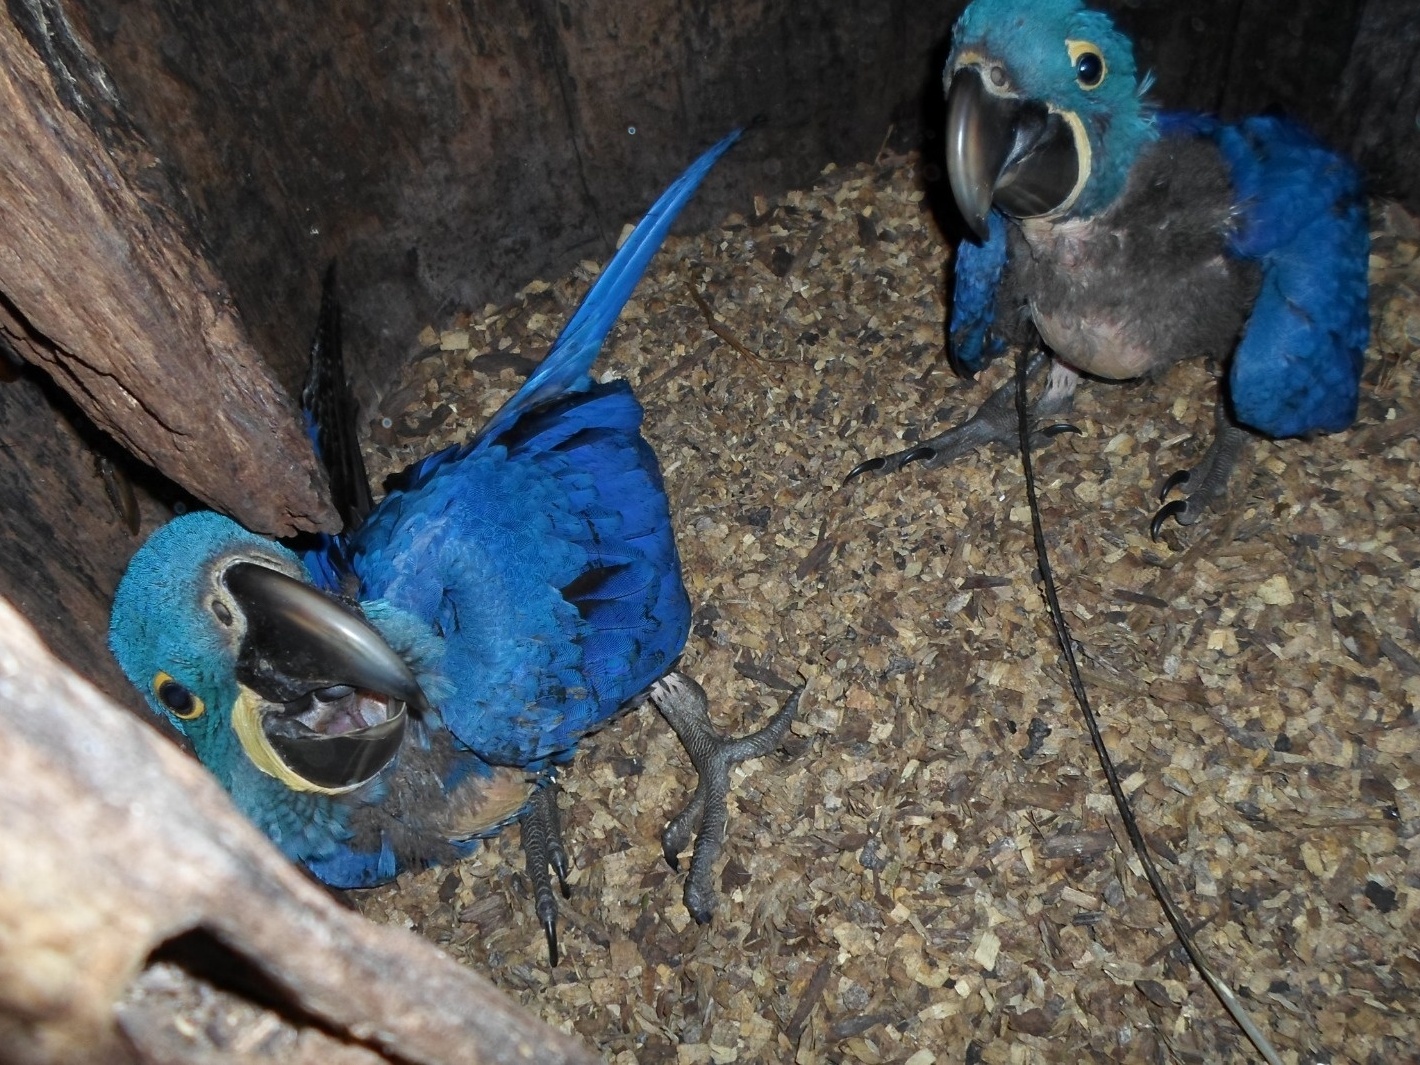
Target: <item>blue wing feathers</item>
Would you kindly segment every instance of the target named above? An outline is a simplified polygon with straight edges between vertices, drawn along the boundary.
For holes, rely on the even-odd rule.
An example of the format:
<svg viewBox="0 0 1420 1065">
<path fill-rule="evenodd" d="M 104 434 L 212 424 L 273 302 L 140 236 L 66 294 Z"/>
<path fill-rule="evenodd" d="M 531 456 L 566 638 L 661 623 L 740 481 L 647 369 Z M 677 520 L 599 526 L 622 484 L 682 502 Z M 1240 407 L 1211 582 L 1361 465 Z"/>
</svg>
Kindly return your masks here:
<svg viewBox="0 0 1420 1065">
<path fill-rule="evenodd" d="M 1369 337 L 1368 270 L 1369 235 L 1362 181 L 1356 168 L 1293 121 L 1265 115 L 1230 124 L 1196 113 L 1160 112 L 1153 117 L 1161 137 L 1209 137 L 1220 147 L 1234 185 L 1235 227 L 1226 244 L 1231 254 L 1261 266 L 1261 288 L 1231 361 L 1228 390 L 1234 416 L 1244 424 L 1274 438 L 1343 430 L 1355 420 L 1363 360 Z M 954 359 L 961 369 L 973 373 L 1005 347 L 995 329 L 996 301 L 1006 262 L 1005 218 L 995 210 L 989 216 L 989 238 L 980 245 L 965 240 L 958 248 L 950 329 Z"/>
<path fill-rule="evenodd" d="M 479 757 L 492 763 L 537 766 L 560 755 L 663 673 L 682 649 L 689 626 L 689 611 L 658 464 L 640 434 L 643 411 L 624 382 L 593 386 L 587 374 L 601 344 L 677 215 L 709 169 L 740 135 L 737 130 L 700 157 L 658 200 L 604 270 L 543 362 L 470 443 L 445 449 L 412 465 L 348 543 L 347 551 L 365 597 L 388 602 L 397 611 L 436 621 L 446 643 L 440 667 L 453 693 L 440 708 L 447 726 Z"/>
<path fill-rule="evenodd" d="M 1239 218 L 1229 248 L 1240 257 L 1258 261 L 1262 267 L 1262 285 L 1229 371 L 1229 392 L 1236 418 L 1273 438 L 1336 431 L 1349 427 L 1356 415 L 1363 358 L 1369 336 L 1368 279 L 1369 235 L 1361 177 L 1354 167 L 1299 126 L 1282 118 L 1263 116 L 1228 125 L 1213 123 L 1206 131 L 1220 146 L 1234 183 Z"/>
<path fill-rule="evenodd" d="M 449 729 L 479 757 L 489 762 L 537 767 L 567 757 L 579 736 L 599 725 L 670 667 L 688 635 L 690 611 L 656 457 L 640 435 L 643 412 L 625 382 L 593 386 L 588 373 L 602 343 L 672 224 L 711 166 L 739 138 L 738 130 L 708 150 L 663 193 L 603 271 L 542 363 L 469 444 L 444 450 L 414 465 L 351 541 L 353 559 L 367 592 L 417 616 L 436 618 L 446 643 L 441 666 L 453 691 L 440 708 Z"/>
<path fill-rule="evenodd" d="M 437 617 L 446 643 L 442 666 L 455 692 L 440 708 L 452 733 L 485 761 L 536 767 L 558 756 L 662 674 L 678 654 L 688 632 L 690 614 L 656 457 L 639 435 L 643 412 L 627 384 L 618 381 L 555 399 L 525 413 L 490 448 L 462 449 L 423 469 L 407 487 L 390 493 L 351 540 L 351 551 L 366 594 L 417 616 Z"/>
<path fill-rule="evenodd" d="M 955 278 L 950 326 L 953 357 L 960 368 L 973 374 L 1003 350 L 1005 344 L 992 330 L 995 320 L 997 295 L 1007 259 L 1006 220 L 1000 211 L 992 210 L 988 217 L 988 239 L 980 244 L 965 238 L 956 250 Z"/>
</svg>

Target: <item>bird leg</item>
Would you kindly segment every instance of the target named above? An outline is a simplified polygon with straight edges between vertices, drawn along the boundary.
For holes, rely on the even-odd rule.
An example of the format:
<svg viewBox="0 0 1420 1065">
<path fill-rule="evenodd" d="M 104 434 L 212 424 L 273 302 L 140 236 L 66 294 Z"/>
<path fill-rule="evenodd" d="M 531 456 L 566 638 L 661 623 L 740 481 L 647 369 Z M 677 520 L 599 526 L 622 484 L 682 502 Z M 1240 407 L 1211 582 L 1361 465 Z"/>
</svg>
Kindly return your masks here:
<svg viewBox="0 0 1420 1065">
<path fill-rule="evenodd" d="M 845 481 L 865 473 L 888 474 L 918 461 L 926 468 L 937 468 L 987 444 L 1000 443 L 1015 448 L 1018 443 L 1018 417 L 1015 402 L 1016 385 L 1014 377 L 984 401 L 974 414 L 964 422 L 935 437 L 893 454 L 870 458 L 853 467 Z M 1032 355 L 1026 370 L 1032 378 L 1048 360 L 1050 371 L 1046 389 L 1030 406 L 1035 424 L 1070 408 L 1079 374 L 1069 366 L 1051 358 L 1042 350 Z M 1067 423 L 1058 423 L 1035 429 L 1033 442 L 1038 443 L 1064 432 L 1079 432 L 1079 428 Z"/>
<path fill-rule="evenodd" d="M 556 967 L 559 959 L 557 932 L 558 904 L 553 890 L 549 868 L 556 872 L 563 898 L 571 897 L 566 878 L 570 869 L 562 841 L 557 796 L 561 788 L 554 777 L 533 790 L 526 811 L 519 820 L 522 846 L 526 862 L 526 872 L 532 884 L 536 912 L 546 935 L 551 966 Z"/>
<path fill-rule="evenodd" d="M 698 773 L 697 788 L 683 810 L 669 822 L 662 834 L 663 853 L 672 870 L 679 870 L 678 855 L 694 837 L 692 858 L 684 889 L 684 904 L 698 923 L 708 923 L 718 902 L 712 880 L 713 867 L 726 835 L 730 767 L 748 759 L 768 754 L 778 747 L 788 730 L 804 690 L 801 686 L 761 729 L 745 737 L 727 737 L 710 723 L 707 697 L 701 685 L 683 673 L 673 672 L 660 679 L 650 690 L 649 699 L 675 731 Z"/>
<path fill-rule="evenodd" d="M 1178 470 L 1164 482 L 1158 497 L 1164 504 L 1155 514 L 1150 525 L 1151 537 L 1157 541 L 1164 522 L 1171 517 L 1183 526 L 1197 522 L 1204 512 L 1225 495 L 1231 474 L 1253 436 L 1251 432 L 1233 421 L 1226 408 L 1226 402 L 1220 398 L 1215 411 L 1216 431 L 1213 441 L 1199 463 L 1191 469 Z M 1191 489 L 1184 497 L 1166 500 L 1172 490 L 1185 484 Z"/>
</svg>

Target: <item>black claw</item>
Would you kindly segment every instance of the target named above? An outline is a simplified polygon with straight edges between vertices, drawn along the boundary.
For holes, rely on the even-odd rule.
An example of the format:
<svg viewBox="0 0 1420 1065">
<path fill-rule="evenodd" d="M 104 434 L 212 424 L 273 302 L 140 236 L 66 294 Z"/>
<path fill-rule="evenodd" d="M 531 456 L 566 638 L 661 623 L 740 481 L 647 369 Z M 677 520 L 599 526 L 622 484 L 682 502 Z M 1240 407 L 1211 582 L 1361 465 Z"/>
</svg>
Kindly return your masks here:
<svg viewBox="0 0 1420 1065">
<path fill-rule="evenodd" d="M 1057 423 L 1038 429 L 1038 434 L 1048 437 L 1053 437 L 1067 433 L 1072 433 L 1078 435 L 1084 435 L 1082 429 L 1072 423 Z"/>
<path fill-rule="evenodd" d="M 1159 501 L 1164 501 L 1173 490 L 1189 481 L 1191 474 L 1190 470 L 1185 469 L 1176 471 L 1164 482 L 1159 494 Z"/>
<path fill-rule="evenodd" d="M 879 456 L 867 459 L 856 465 L 847 475 L 844 480 L 846 484 L 862 474 L 873 472 L 895 472 L 914 462 L 930 460 L 936 456 L 938 449 L 929 445 L 920 445 L 911 449 L 885 456 Z"/>
<path fill-rule="evenodd" d="M 566 851 L 561 838 L 560 812 L 556 799 L 556 784 L 549 786 L 547 801 L 543 805 L 548 828 L 547 839 L 548 861 L 558 880 L 560 890 L 563 897 L 569 899 L 571 895 L 568 879 L 570 870 Z"/>
<path fill-rule="evenodd" d="M 882 456 L 877 456 L 863 461 L 856 465 L 847 475 L 844 480 L 844 484 L 867 472 L 875 472 L 883 469 L 888 461 Z"/>
<path fill-rule="evenodd" d="M 1188 508 L 1187 500 L 1176 499 L 1167 503 L 1157 511 L 1152 520 L 1150 526 L 1151 539 L 1157 541 L 1164 523 L 1171 517 L 1178 519 Z"/>
<path fill-rule="evenodd" d="M 558 965 L 559 957 L 556 924 L 556 916 L 549 918 L 544 918 L 543 925 L 549 952 L 550 966 L 554 968 Z"/>
<path fill-rule="evenodd" d="M 558 786 L 554 778 L 536 789 L 526 811 L 520 820 L 521 842 L 526 862 L 526 873 L 531 883 L 536 912 L 547 939 L 551 967 L 556 967 L 559 959 L 556 929 L 558 906 L 552 885 L 549 868 L 556 872 L 564 898 L 571 898 L 567 882 L 568 862 L 560 834 L 560 820 L 556 799 Z"/>
</svg>

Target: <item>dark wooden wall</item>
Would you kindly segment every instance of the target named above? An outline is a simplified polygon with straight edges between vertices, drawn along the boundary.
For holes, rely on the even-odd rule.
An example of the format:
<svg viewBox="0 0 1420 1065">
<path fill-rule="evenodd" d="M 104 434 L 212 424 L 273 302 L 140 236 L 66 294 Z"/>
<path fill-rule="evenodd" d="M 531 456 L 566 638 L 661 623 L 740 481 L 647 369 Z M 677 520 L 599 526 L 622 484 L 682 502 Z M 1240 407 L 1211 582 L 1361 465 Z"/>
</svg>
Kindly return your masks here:
<svg viewBox="0 0 1420 1065">
<path fill-rule="evenodd" d="M 123 563 L 140 542 L 122 510 L 127 471 L 122 460 L 108 470 L 100 464 L 114 461 L 115 451 L 92 430 L 75 428 L 86 423 L 57 390 L 42 383 L 38 371 L 27 371 L 0 384 L 0 499 L 7 501 L 0 518 L 4 546 L 0 574 L 0 594 L 18 608 L 66 661 L 108 692 L 123 693 L 124 679 L 106 649 L 107 609 Z M 134 506 L 147 506 L 146 517 L 150 525 L 157 516 L 146 495 L 133 494 Z M 111 498 L 104 474 L 108 473 L 116 498 Z"/>
<path fill-rule="evenodd" d="M 1305 122 L 1333 145 L 1352 154 L 1368 172 L 1373 192 L 1405 201 L 1412 210 L 1420 210 L 1420 28 L 1420 4 L 1413 0 L 1351 0 L 1287 2 L 1283 0 L 1115 0 L 1105 5 L 1134 38 L 1140 64 L 1157 75 L 1154 97 L 1166 106 L 1217 112 L 1230 118 L 1274 110 Z"/>
<path fill-rule="evenodd" d="M 345 4 L 76 0 L 94 41 L 142 126 L 176 170 L 253 331 L 289 383 L 300 371 L 322 262 L 340 256 L 353 356 L 376 386 L 407 353 L 420 328 L 451 308 L 501 300 L 533 277 L 556 275 L 581 257 L 605 258 L 619 232 L 697 152 L 734 126 L 763 115 L 767 127 L 720 167 L 687 215 L 686 226 L 700 226 L 730 205 L 748 206 L 751 194 L 806 183 L 827 162 L 871 158 L 902 110 L 915 128 L 915 103 L 930 79 L 929 55 L 949 27 L 951 11 L 930 0 L 846 0 L 834 5 L 776 0 L 627 3 L 622 0 L 465 0 L 461 3 L 351 1 Z"/>
<path fill-rule="evenodd" d="M 416 0 L 323 4 L 270 0 L 7 0 L 6 70 L 34 117 L 97 131 L 65 157 L 98 204 L 126 189 L 128 244 L 104 238 L 82 254 L 88 273 L 51 261 L 43 308 L 24 289 L 32 274 L 14 231 L 0 230 L 1 266 L 0 339 L 50 371 L 89 414 L 123 438 L 123 417 L 150 418 L 157 436 L 124 442 L 200 498 L 267 532 L 330 524 L 321 484 L 285 396 L 300 378 L 324 263 L 339 257 L 356 391 L 376 404 L 424 327 L 456 308 L 501 301 L 530 279 L 560 274 L 579 258 L 605 258 L 619 232 L 694 154 L 732 126 L 762 115 L 765 123 L 717 167 L 684 222 L 691 229 L 763 195 L 808 183 L 826 163 L 854 164 L 889 146 L 939 151 L 940 65 L 961 0 L 641 0 Z M 1114 0 L 1105 4 L 1136 37 L 1141 65 L 1155 70 L 1162 103 L 1239 114 L 1276 107 L 1299 116 L 1365 163 L 1375 188 L 1420 208 L 1420 0 Z M 0 594 L 29 590 L 45 635 L 81 666 L 104 654 L 99 638 L 110 592 L 135 541 L 114 533 L 104 502 L 76 504 L 64 539 L 21 517 L 32 491 L 59 497 L 92 472 L 93 455 L 79 444 L 49 459 L 15 446 L 1 446 L 0 535 L 27 545 L 0 560 Z M 89 308 L 86 275 L 111 287 L 103 313 L 87 314 L 95 329 L 126 310 L 156 359 L 139 383 L 104 396 L 103 351 L 127 353 L 95 333 L 65 337 L 65 307 Z M 10 426 L 67 418 L 29 386 L 5 396 Z M 221 433 L 202 433 L 203 388 L 222 365 Z M 158 263 L 141 277 L 164 301 L 107 283 L 139 257 Z M 184 284 L 195 286 L 186 333 L 170 322 Z M 275 455 L 231 450 L 245 435 Z M 148 526 L 167 512 L 149 499 Z M 12 142 L 4 168 L 20 165 Z"/>
<path fill-rule="evenodd" d="M 918 142 L 938 88 L 936 68 L 962 0 L 841 0 L 833 4 L 772 0 L 665 2 L 513 0 L 344 4 L 73 0 L 131 112 L 191 197 L 199 226 L 257 341 L 288 385 L 299 377 L 321 263 L 337 255 L 343 264 L 353 351 L 367 399 L 384 385 L 422 327 L 450 309 L 501 300 L 531 278 L 558 274 L 580 257 L 605 257 L 618 231 L 697 150 L 736 124 L 762 114 L 768 124 L 719 169 L 686 220 L 692 228 L 762 192 L 806 183 L 829 161 L 845 164 L 871 157 L 893 131 L 899 145 Z M 1380 187 L 1420 203 L 1419 70 L 1413 62 L 1420 3 L 1412 0 L 1113 0 L 1105 3 L 1136 36 L 1141 62 L 1158 73 L 1157 97 L 1167 104 L 1241 114 L 1277 107 L 1295 114 L 1371 163 Z"/>
</svg>

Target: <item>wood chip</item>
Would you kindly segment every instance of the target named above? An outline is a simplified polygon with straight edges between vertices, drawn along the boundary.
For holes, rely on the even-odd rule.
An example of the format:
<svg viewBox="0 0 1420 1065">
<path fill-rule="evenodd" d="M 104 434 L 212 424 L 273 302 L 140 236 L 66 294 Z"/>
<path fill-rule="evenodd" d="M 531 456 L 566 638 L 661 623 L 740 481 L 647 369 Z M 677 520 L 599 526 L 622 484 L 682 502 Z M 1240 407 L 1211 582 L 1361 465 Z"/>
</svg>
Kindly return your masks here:
<svg viewBox="0 0 1420 1065">
<path fill-rule="evenodd" d="M 371 918 L 409 924 L 614 1061 L 930 1061 L 948 1049 L 967 1060 L 1249 1060 L 1241 1036 L 1173 950 L 1156 905 L 1119 847 L 1116 819 L 1065 680 L 1036 584 L 1019 458 L 1003 450 L 844 485 L 847 470 L 962 418 L 1011 373 L 1007 358 L 969 382 L 952 377 L 943 350 L 949 249 L 930 216 L 916 157 L 889 157 L 882 164 L 835 171 L 702 235 L 667 242 L 596 369 L 638 385 L 665 475 L 696 621 L 682 664 L 706 686 L 717 725 L 748 732 L 784 698 L 778 684 L 809 680 L 793 758 L 761 758 L 735 776 L 726 855 L 736 871 L 710 926 L 689 921 L 658 835 L 695 780 L 680 747 L 653 711 L 628 713 L 589 741 L 564 776 L 564 833 L 576 869 L 560 968 L 550 972 L 512 831 L 461 864 L 451 900 L 437 868 L 354 897 Z M 1417 648 L 1420 644 L 1420 438 L 1420 258 L 1397 251 L 1394 207 L 1374 215 L 1373 334 L 1357 427 L 1345 434 L 1256 445 L 1223 513 L 1148 540 L 1157 484 L 1200 456 L 1212 434 L 1216 381 L 1200 361 L 1144 382 L 1083 385 L 1070 418 L 1086 432 L 1056 438 L 1035 458 L 1052 560 L 1112 752 L 1134 784 L 1137 814 L 1203 950 L 1290 1060 L 1409 1061 L 1420 1038 L 1420 878 Z M 466 438 L 517 387 L 516 369 L 484 361 L 492 351 L 538 359 L 589 283 L 582 269 L 498 307 L 430 325 L 435 371 L 369 450 L 375 478 L 444 443 Z M 451 411 L 428 439 L 401 429 L 444 405 Z M 442 338 L 464 329 L 467 350 L 442 350 Z M 687 276 L 713 312 L 713 324 L 686 291 Z"/>
</svg>

